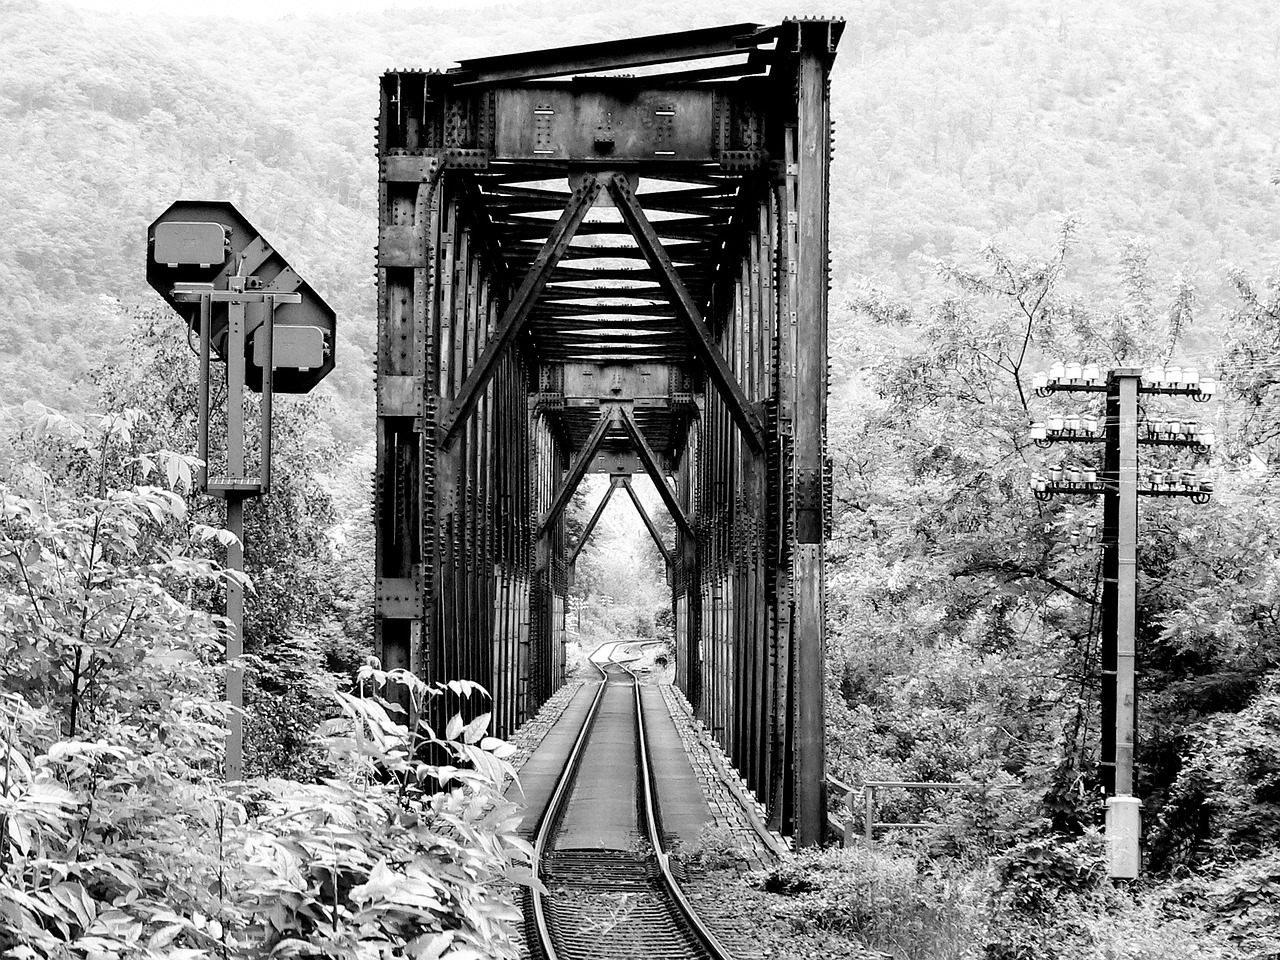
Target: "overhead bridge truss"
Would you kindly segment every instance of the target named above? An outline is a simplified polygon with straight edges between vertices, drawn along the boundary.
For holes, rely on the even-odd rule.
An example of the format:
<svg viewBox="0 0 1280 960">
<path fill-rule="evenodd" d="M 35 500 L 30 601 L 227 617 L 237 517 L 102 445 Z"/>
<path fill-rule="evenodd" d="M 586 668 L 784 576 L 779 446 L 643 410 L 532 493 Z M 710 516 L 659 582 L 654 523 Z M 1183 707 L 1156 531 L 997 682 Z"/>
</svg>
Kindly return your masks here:
<svg viewBox="0 0 1280 960">
<path fill-rule="evenodd" d="M 466 61 L 446 72 L 392 71 L 382 77 L 378 134 L 380 209 L 378 254 L 377 644 L 386 667 L 406 667 L 431 680 L 472 678 L 490 689 L 495 729 L 506 734 L 534 713 L 565 679 L 564 621 L 570 562 L 582 544 L 566 544 L 563 511 L 584 475 L 603 472 L 631 494 L 630 475 L 649 476 L 676 524 L 675 543 L 661 546 L 672 586 L 678 683 L 782 830 L 814 843 L 825 821 L 823 740 L 824 544 L 830 489 L 825 457 L 829 145 L 828 75 L 843 25 L 839 20 L 788 20 L 772 27 L 746 24 Z"/>
</svg>

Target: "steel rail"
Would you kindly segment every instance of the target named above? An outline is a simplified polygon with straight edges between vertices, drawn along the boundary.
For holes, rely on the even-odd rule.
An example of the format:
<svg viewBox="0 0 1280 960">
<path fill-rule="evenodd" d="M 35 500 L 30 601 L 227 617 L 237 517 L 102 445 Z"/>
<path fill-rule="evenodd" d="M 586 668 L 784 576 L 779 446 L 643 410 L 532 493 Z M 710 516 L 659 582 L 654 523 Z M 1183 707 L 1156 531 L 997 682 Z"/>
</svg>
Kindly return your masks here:
<svg viewBox="0 0 1280 960">
<path fill-rule="evenodd" d="M 660 869 L 663 883 L 667 893 L 705 948 L 711 960 L 733 960 L 732 956 L 703 922 L 685 895 L 670 868 L 670 857 L 664 846 L 658 824 L 658 800 L 647 739 L 646 724 L 638 679 L 627 665 L 619 664 L 632 678 L 635 699 L 646 824 L 650 842 Z"/>
<path fill-rule="evenodd" d="M 541 880 L 540 876 L 544 852 L 553 833 L 567 795 L 575 777 L 583 748 L 589 737 L 607 686 L 607 673 L 591 660 L 601 673 L 602 680 L 585 718 L 539 824 L 534 845 L 534 863 L 535 879 Z M 559 955 L 555 949 L 547 919 L 543 895 L 536 885 L 531 890 L 535 924 L 543 956 L 547 960 L 559 960 Z"/>
<path fill-rule="evenodd" d="M 638 677 L 627 664 L 616 660 L 619 643 L 615 643 L 606 665 L 620 668 L 630 676 L 634 695 L 646 833 L 658 865 L 664 892 L 675 905 L 688 928 L 694 933 L 710 960 L 734 960 L 731 955 L 700 918 L 681 888 L 670 867 L 670 856 L 664 848 L 658 821 L 658 802 Z M 575 779 L 583 750 L 593 728 L 609 679 L 608 670 L 595 660 L 590 660 L 601 676 L 600 686 L 590 707 L 539 825 L 534 846 L 535 872 L 541 875 L 543 855 L 555 831 L 571 786 Z M 535 887 L 532 891 L 535 924 L 544 960 L 559 960 L 548 922 L 542 895 Z"/>
</svg>

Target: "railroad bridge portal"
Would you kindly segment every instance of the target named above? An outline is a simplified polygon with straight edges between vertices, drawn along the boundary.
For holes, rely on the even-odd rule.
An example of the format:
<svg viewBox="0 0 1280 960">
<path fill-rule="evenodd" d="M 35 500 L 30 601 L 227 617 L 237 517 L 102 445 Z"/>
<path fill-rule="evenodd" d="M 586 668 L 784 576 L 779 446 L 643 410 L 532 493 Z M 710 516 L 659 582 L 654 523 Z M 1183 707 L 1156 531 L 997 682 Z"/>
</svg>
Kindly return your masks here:
<svg viewBox="0 0 1280 960">
<path fill-rule="evenodd" d="M 650 476 L 676 524 L 676 542 L 666 547 L 675 618 L 677 681 L 782 830 L 812 844 L 823 829 L 823 733 L 824 541 L 831 492 L 826 450 L 829 130 L 828 75 L 844 23 L 834 20 L 789 20 L 772 27 L 747 24 L 471 60 L 443 73 L 393 70 L 382 77 L 378 143 L 380 181 L 376 613 L 378 649 L 388 667 L 408 667 L 428 679 L 473 678 L 491 690 L 496 730 L 509 734 L 564 681 L 564 618 L 570 559 L 562 512 L 585 473 Z"/>
</svg>

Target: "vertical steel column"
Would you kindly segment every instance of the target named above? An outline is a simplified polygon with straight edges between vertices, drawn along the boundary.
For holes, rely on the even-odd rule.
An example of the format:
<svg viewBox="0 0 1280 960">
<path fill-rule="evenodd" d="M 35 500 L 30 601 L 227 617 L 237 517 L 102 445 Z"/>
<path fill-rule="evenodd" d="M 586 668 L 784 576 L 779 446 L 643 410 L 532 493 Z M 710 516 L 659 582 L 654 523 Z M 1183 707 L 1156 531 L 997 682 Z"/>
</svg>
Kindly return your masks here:
<svg viewBox="0 0 1280 960">
<path fill-rule="evenodd" d="M 1137 368 L 1117 368 L 1110 373 L 1106 410 L 1106 446 L 1103 478 L 1106 484 L 1103 527 L 1104 557 L 1102 608 L 1102 733 L 1101 760 L 1103 784 L 1108 795 L 1129 795 L 1133 794 L 1136 715 L 1136 648 L 1138 472 L 1138 389 L 1141 371 Z"/>
<path fill-rule="evenodd" d="M 440 167 L 438 158 L 426 150 L 423 110 L 426 78 L 420 74 L 395 74 L 383 77 L 378 132 L 379 174 L 379 230 L 376 270 L 378 288 L 376 525 L 375 530 L 375 645 L 385 668 L 409 668 L 424 677 L 430 669 L 429 612 L 434 601 L 426 571 L 434 569 L 431 530 L 435 509 L 432 479 L 434 466 L 422 427 L 431 420 L 434 399 L 428 362 L 433 334 L 429 324 L 436 292 L 434 235 Z"/>
<path fill-rule="evenodd" d="M 746 720 L 740 769 L 759 796 L 767 796 L 767 757 L 766 719 L 769 708 L 766 677 L 771 640 L 768 617 L 765 560 L 767 553 L 767 452 L 749 458 L 744 467 L 742 482 L 744 504 L 748 512 L 748 543 L 744 558 L 749 573 L 745 584 L 748 597 L 748 659 L 744 690 Z M 763 222 L 761 201 L 757 200 L 756 221 L 746 252 L 744 283 L 748 292 L 750 399 L 763 405 L 771 390 L 767 371 L 772 337 L 766 307 L 769 297 L 767 286 L 768 264 L 764 257 L 767 250 L 760 226 Z M 763 201 L 768 203 L 769 191 L 763 190 Z"/>
<path fill-rule="evenodd" d="M 797 207 L 799 236 L 796 271 L 798 280 L 795 445 L 796 496 L 795 617 L 795 831 L 796 842 L 803 847 L 822 842 L 825 827 L 825 750 L 824 746 L 825 600 L 823 477 L 827 391 L 828 191 L 829 187 L 830 125 L 827 89 L 830 51 L 813 49 L 800 25 L 798 31 L 801 40 L 797 76 Z"/>
<path fill-rule="evenodd" d="M 1115 878 L 1135 878 L 1140 870 L 1141 803 L 1135 796 L 1136 682 L 1137 544 L 1138 499 L 1138 399 L 1141 371 L 1136 368 L 1112 369 L 1108 382 L 1107 405 L 1104 518 L 1104 557 L 1101 754 L 1102 776 L 1106 793 L 1106 831 L 1110 875 Z"/>
<path fill-rule="evenodd" d="M 677 528 L 676 557 L 679 571 L 676 590 L 677 679 L 695 711 L 701 710 L 702 666 L 699 654 L 700 636 L 699 618 L 700 594 L 698 557 L 694 538 Z M 680 460 L 679 488 L 686 517 L 694 531 L 703 529 L 699 492 L 702 474 L 700 453 L 702 421 L 696 419 L 687 426 L 685 444 Z"/>
<path fill-rule="evenodd" d="M 211 368 L 211 294 L 203 293 L 200 298 L 200 367 L 198 383 L 198 391 L 197 454 L 201 462 L 197 477 L 197 486 L 202 490 L 207 489 L 209 457 L 210 396 L 209 391 Z"/>
<path fill-rule="evenodd" d="M 770 814 L 772 827 L 784 833 L 793 833 L 795 812 L 794 767 L 795 762 L 794 659 L 795 638 L 793 545 L 795 529 L 794 436 L 796 401 L 797 316 L 799 297 L 797 262 L 799 244 L 797 126 L 790 122 L 781 132 L 779 149 L 784 159 L 783 174 L 777 186 L 778 198 L 774 234 L 778 281 L 775 335 L 775 432 L 770 453 L 770 563 L 772 582 L 773 652 L 774 664 L 770 719 L 771 725 Z"/>
<path fill-rule="evenodd" d="M 276 298 L 268 293 L 263 299 L 263 323 L 260 334 L 265 337 L 260 412 L 260 455 L 259 484 L 262 494 L 269 494 L 271 477 L 272 432 L 271 428 L 272 420 L 274 389 L 274 354 Z"/>
</svg>

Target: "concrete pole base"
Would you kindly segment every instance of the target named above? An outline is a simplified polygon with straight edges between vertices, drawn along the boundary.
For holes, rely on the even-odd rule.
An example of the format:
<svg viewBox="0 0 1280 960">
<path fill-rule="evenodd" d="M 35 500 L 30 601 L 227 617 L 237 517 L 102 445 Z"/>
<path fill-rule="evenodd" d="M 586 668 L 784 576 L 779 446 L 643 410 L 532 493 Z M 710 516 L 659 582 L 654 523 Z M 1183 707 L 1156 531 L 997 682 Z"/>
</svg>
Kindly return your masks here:
<svg viewBox="0 0 1280 960">
<path fill-rule="evenodd" d="M 1128 794 L 1106 798 L 1105 832 L 1107 844 L 1109 876 L 1114 879 L 1134 879 L 1140 874 L 1141 860 L 1140 838 L 1141 834 L 1141 800 Z"/>
</svg>

